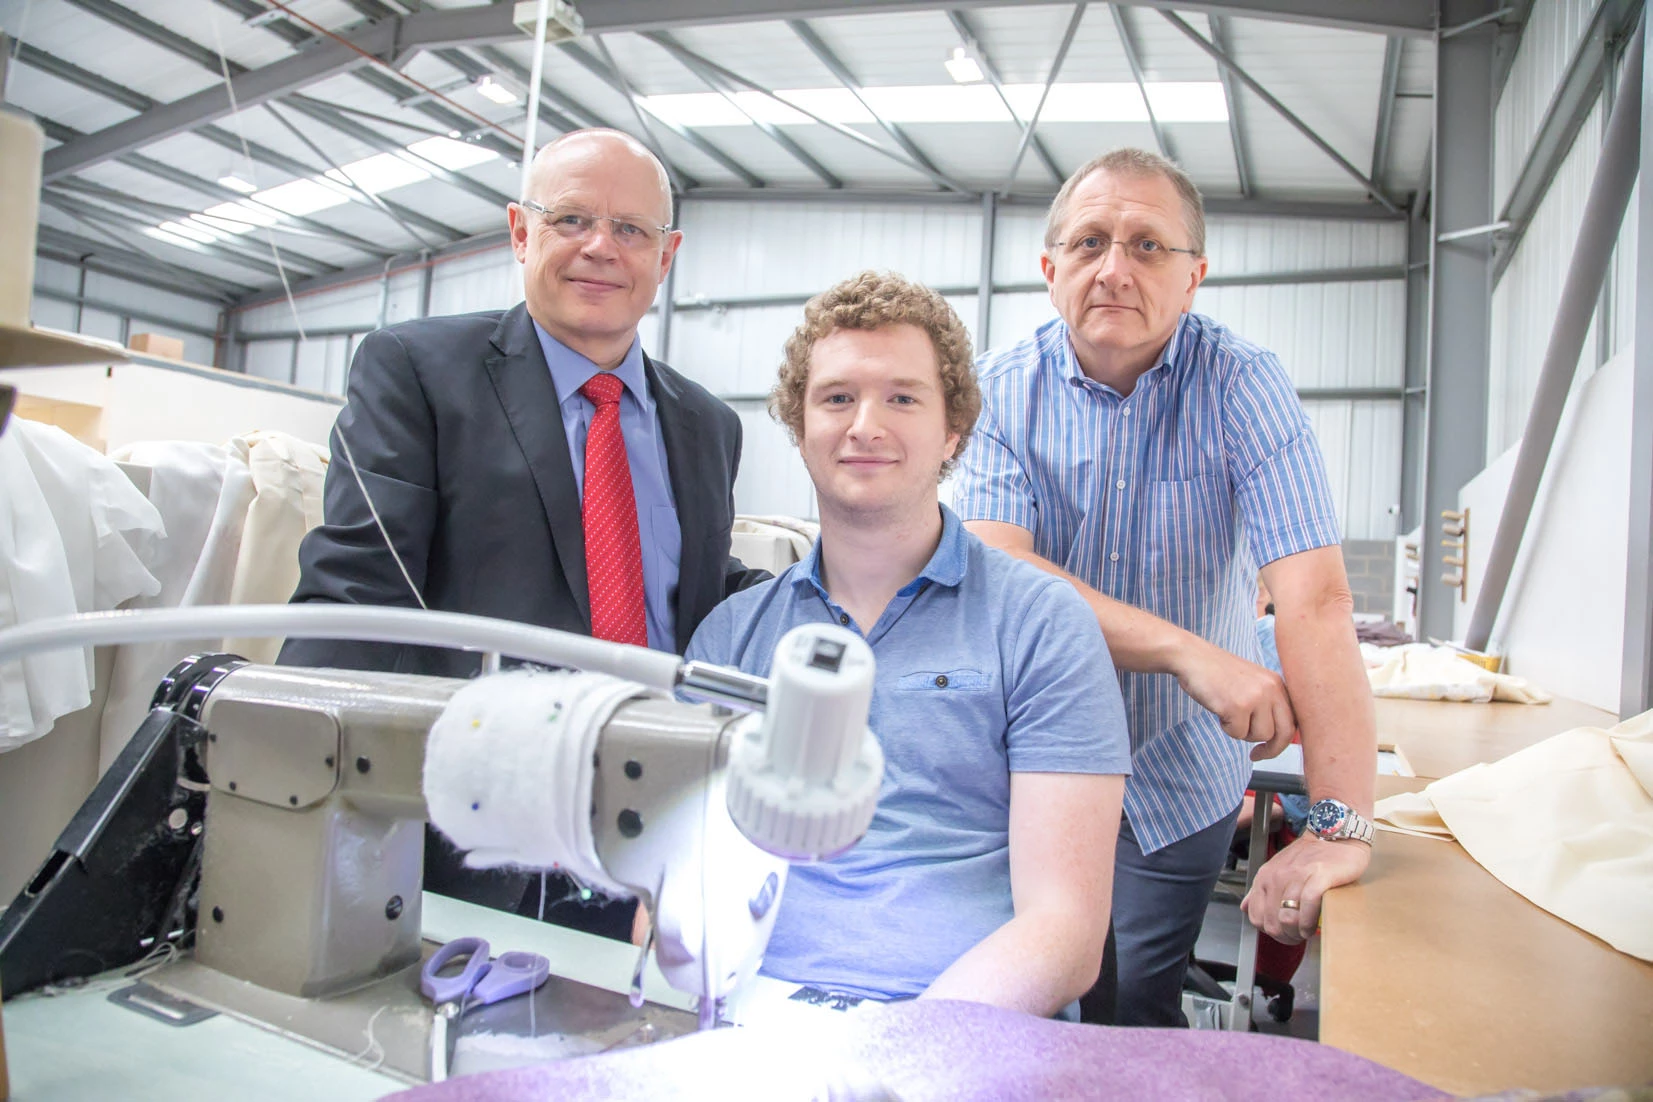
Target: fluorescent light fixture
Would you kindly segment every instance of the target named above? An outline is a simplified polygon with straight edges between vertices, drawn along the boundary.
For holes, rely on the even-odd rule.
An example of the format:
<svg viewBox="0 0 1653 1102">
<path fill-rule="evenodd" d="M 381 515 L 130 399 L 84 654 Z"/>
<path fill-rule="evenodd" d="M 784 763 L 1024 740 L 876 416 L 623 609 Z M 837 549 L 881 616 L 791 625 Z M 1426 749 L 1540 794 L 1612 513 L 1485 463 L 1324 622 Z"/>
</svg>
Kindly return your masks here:
<svg viewBox="0 0 1653 1102">
<path fill-rule="evenodd" d="M 493 151 L 480 145 L 438 136 L 421 140 L 406 147 L 409 151 L 450 171 L 454 171 L 496 159 L 498 155 Z"/>
<path fill-rule="evenodd" d="M 963 45 L 954 48 L 951 54 L 943 64 L 955 82 L 962 84 L 968 84 L 982 81 L 985 77 L 976 60 L 971 56 Z"/>
<path fill-rule="evenodd" d="M 258 190 L 256 185 L 248 182 L 233 174 L 229 174 L 219 178 L 217 182 L 221 185 L 242 194 L 250 194 Z"/>
<path fill-rule="evenodd" d="M 430 176 L 429 172 L 391 153 L 382 153 L 341 166 L 344 171 L 330 170 L 324 176 L 339 183 L 358 187 L 372 195 L 426 179 Z"/>
<path fill-rule="evenodd" d="M 476 79 L 472 86 L 480 95 L 494 103 L 504 106 L 514 105 L 520 102 L 521 98 L 516 92 L 502 83 L 493 74 L 484 74 Z"/>
<path fill-rule="evenodd" d="M 295 180 L 257 193 L 254 198 L 290 215 L 301 216 L 349 202 L 347 195 L 309 178 Z"/>
</svg>

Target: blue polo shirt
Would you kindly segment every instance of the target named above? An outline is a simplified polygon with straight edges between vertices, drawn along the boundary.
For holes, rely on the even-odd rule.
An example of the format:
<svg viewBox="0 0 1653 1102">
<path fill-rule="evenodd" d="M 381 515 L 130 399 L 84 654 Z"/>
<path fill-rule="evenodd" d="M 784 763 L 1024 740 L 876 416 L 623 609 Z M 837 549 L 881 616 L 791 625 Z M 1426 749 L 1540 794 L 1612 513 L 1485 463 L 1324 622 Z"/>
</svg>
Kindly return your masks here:
<svg viewBox="0 0 1653 1102">
<path fill-rule="evenodd" d="M 900 590 L 865 637 L 878 663 L 869 719 L 887 760 L 882 790 L 872 825 L 861 843 L 833 860 L 791 868 L 762 971 L 776 978 L 879 998 L 919 995 L 956 959 L 1012 918 L 1009 842 L 1010 772 L 1130 773 L 1129 743 L 1122 700 L 1095 616 L 1070 584 L 986 545 L 964 530 L 956 514 L 942 506 L 943 532 L 936 550 L 918 577 Z M 687 656 L 767 676 L 777 642 L 800 624 L 829 622 L 858 627 L 822 586 L 819 540 L 809 556 L 774 579 L 725 600 L 701 623 Z"/>
</svg>

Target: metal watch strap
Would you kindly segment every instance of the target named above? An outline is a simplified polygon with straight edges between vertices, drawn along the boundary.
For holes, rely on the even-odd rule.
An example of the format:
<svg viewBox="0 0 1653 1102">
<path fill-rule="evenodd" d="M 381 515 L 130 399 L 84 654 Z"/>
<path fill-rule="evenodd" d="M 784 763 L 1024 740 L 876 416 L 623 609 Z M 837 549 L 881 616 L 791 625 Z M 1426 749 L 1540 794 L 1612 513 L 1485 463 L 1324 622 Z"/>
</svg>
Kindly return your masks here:
<svg viewBox="0 0 1653 1102">
<path fill-rule="evenodd" d="M 1351 807 L 1344 822 L 1334 840 L 1345 840 L 1350 839 L 1371 845 L 1375 834 L 1375 827 L 1373 823 Z"/>
</svg>

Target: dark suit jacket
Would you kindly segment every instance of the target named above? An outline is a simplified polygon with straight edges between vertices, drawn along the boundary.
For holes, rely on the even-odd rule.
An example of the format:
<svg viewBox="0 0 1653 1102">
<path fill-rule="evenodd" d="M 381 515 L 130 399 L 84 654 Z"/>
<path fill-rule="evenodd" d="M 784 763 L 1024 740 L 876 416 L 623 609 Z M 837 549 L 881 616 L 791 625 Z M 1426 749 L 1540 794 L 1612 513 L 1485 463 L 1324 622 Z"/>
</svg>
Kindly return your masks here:
<svg viewBox="0 0 1653 1102">
<path fill-rule="evenodd" d="M 509 310 L 417 320 L 374 332 L 363 340 L 352 362 L 347 403 L 338 418 L 325 490 L 325 523 L 307 535 L 300 548 L 301 578 L 292 600 L 418 607 L 372 518 L 348 461 L 354 461 L 413 582 L 431 609 L 486 615 L 589 635 L 590 614 L 581 508 L 553 381 L 525 306 Z M 768 575 L 746 569 L 728 554 L 742 430 L 737 415 L 703 388 L 663 364 L 645 358 L 645 371 L 657 408 L 683 540 L 675 602 L 677 649 L 681 654 L 704 616 L 726 596 Z M 341 641 L 290 639 L 281 651 L 282 664 L 395 671 L 465 678 L 478 672 L 480 656 L 457 651 Z"/>
</svg>

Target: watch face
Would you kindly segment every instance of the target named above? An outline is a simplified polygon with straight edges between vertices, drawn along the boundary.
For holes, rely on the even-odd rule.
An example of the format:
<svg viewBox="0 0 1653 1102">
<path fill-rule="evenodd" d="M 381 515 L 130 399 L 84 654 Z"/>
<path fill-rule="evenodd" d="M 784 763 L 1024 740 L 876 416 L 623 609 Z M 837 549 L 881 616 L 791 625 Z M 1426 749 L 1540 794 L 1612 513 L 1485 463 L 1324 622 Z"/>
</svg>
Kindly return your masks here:
<svg viewBox="0 0 1653 1102">
<path fill-rule="evenodd" d="M 1323 839 L 1336 834 L 1340 830 L 1347 818 L 1348 808 L 1337 800 L 1325 799 L 1316 802 L 1310 809 L 1307 821 L 1308 828 Z"/>
</svg>

